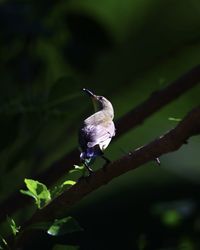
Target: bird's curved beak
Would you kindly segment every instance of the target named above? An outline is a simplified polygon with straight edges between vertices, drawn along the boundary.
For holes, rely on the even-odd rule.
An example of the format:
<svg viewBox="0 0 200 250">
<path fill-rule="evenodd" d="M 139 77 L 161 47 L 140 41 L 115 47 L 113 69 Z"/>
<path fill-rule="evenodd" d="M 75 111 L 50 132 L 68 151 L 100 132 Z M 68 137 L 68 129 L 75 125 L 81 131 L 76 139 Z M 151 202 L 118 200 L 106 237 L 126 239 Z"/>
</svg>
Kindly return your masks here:
<svg viewBox="0 0 200 250">
<path fill-rule="evenodd" d="M 97 104 L 97 96 L 94 94 L 89 90 L 85 88 L 81 89 L 89 95 L 89 97 L 91 97 L 95 111 L 99 110 L 98 109 Z"/>
<path fill-rule="evenodd" d="M 85 88 L 81 89 L 85 92 L 91 97 L 95 98 L 97 96 L 94 94 L 89 90 Z"/>
</svg>

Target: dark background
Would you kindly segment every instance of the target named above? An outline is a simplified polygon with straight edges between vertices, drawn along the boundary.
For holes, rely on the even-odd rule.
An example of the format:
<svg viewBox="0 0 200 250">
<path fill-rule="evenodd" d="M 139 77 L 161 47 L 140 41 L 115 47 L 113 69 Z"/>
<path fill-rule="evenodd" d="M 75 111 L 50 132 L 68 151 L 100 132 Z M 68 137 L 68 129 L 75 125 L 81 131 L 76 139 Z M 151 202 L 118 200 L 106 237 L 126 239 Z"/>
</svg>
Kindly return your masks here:
<svg viewBox="0 0 200 250">
<path fill-rule="evenodd" d="M 96 1 L 92 0 L 60 1 L 0 1 L 0 75 L 1 79 L 0 90 L 0 198 L 2 203 L 14 192 L 18 192 L 25 178 L 30 178 L 46 170 L 73 149 L 77 147 L 77 131 L 82 120 L 92 112 L 92 103 L 80 90 L 84 87 L 88 88 L 100 95 L 105 95 L 113 104 L 115 111 L 115 119 L 119 118 L 144 100 L 153 92 L 166 86 L 200 62 L 200 2 L 196 0 L 133 0 L 116 0 Z M 26 249 L 52 249 L 57 250 L 72 249 L 64 245 L 76 245 L 83 249 L 146 249 L 161 250 L 184 249 L 189 250 L 200 249 L 200 234 L 199 191 L 200 179 L 199 156 L 200 142 L 199 137 L 194 137 L 178 151 L 161 157 L 161 168 L 152 162 L 120 177 L 84 198 L 68 214 L 73 215 L 84 229 L 82 232 L 54 238 L 40 232 Z M 199 103 L 200 86 L 197 86 L 155 114 L 139 127 L 124 134 L 116 141 L 110 144 L 105 155 L 113 160 L 121 157 L 126 153 L 146 143 L 175 126 L 177 122 L 169 119 L 170 117 L 181 118 Z M 34 207 L 22 208 L 13 215 L 18 225 L 29 218 Z M 6 222 L 1 224 L 1 235 L 9 234 Z M 102 166 L 102 161 L 97 159 L 96 168 Z M 12 200 L 13 204 L 20 201 Z M 76 158 L 73 164 L 77 164 Z"/>
</svg>

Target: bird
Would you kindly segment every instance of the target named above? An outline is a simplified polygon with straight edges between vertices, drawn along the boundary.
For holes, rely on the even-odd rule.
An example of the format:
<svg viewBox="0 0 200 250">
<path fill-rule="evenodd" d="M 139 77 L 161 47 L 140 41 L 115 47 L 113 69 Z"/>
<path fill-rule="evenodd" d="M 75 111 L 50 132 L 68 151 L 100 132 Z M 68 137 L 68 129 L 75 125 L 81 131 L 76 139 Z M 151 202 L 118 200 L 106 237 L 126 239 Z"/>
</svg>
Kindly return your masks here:
<svg viewBox="0 0 200 250">
<path fill-rule="evenodd" d="M 104 156 L 104 151 L 108 146 L 115 134 L 116 129 L 113 121 L 114 115 L 114 110 L 112 105 L 110 101 L 105 98 L 106 97 L 96 95 L 89 90 L 85 88 L 81 89 L 92 99 L 95 109 L 95 113 L 85 119 L 80 126 L 78 139 L 80 148 L 80 160 L 84 165 L 88 171 L 89 175 L 94 172 L 90 166 L 99 155 L 102 158 L 106 161 L 106 165 L 111 161 Z"/>
</svg>

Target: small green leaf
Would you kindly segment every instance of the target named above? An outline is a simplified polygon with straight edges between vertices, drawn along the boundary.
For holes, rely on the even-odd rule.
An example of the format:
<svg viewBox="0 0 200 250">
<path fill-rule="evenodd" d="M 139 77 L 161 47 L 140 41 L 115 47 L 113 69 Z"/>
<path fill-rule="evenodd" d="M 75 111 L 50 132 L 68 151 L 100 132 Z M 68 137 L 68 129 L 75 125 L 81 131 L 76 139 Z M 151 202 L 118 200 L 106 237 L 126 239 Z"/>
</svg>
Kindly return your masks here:
<svg viewBox="0 0 200 250">
<path fill-rule="evenodd" d="M 83 165 L 79 166 L 78 165 L 74 165 L 75 169 L 79 170 L 83 170 L 84 168 L 84 166 Z"/>
<path fill-rule="evenodd" d="M 25 195 L 29 196 L 35 199 L 36 199 L 36 196 L 34 194 L 27 190 L 22 190 L 21 188 L 20 192 Z"/>
<path fill-rule="evenodd" d="M 75 172 L 79 172 L 82 173 L 85 169 L 86 168 L 82 165 L 83 166 L 74 165 L 74 169 L 70 170 L 69 172 L 70 174 Z"/>
<path fill-rule="evenodd" d="M 73 185 L 77 183 L 76 182 L 72 180 L 67 180 L 65 181 L 61 184 L 59 186 L 55 186 L 51 191 L 51 195 L 53 199 L 54 198 L 58 196 L 64 191 Z"/>
<path fill-rule="evenodd" d="M 5 249 L 6 246 L 6 249 L 10 249 L 9 248 L 7 241 L 0 235 L 0 249 Z"/>
<path fill-rule="evenodd" d="M 62 235 L 69 233 L 75 232 L 77 231 L 81 231 L 83 230 L 80 226 L 76 220 L 69 216 L 69 217 L 64 218 L 60 219 L 56 219 L 47 232 L 48 234 L 53 236 Z"/>
<path fill-rule="evenodd" d="M 167 119 L 170 121 L 180 122 L 182 119 L 178 118 L 170 117 Z"/>
<path fill-rule="evenodd" d="M 35 199 L 37 207 L 41 209 L 42 208 L 46 205 L 48 204 L 51 199 L 51 195 L 49 191 L 46 186 L 46 185 L 35 180 L 29 179 L 25 179 L 25 183 L 28 190 L 20 190 L 21 193 L 26 195 L 30 196 Z"/>
<path fill-rule="evenodd" d="M 69 180 L 65 181 L 62 185 L 64 186 L 69 185 L 67 186 L 71 186 L 75 184 L 76 184 L 76 182 L 72 180 Z"/>
<path fill-rule="evenodd" d="M 7 216 L 7 220 L 11 229 L 12 232 L 15 237 L 16 235 L 19 231 L 20 230 L 20 226 L 17 226 L 14 220 L 11 218 Z"/>
</svg>

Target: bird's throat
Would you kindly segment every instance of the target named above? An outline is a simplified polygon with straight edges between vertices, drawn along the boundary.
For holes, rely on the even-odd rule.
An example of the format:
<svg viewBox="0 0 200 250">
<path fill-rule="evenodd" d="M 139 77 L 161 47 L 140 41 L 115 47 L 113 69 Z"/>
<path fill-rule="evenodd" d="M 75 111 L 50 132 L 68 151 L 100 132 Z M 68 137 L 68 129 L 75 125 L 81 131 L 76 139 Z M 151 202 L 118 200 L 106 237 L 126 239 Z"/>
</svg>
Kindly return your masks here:
<svg viewBox="0 0 200 250">
<path fill-rule="evenodd" d="M 93 108 L 94 106 L 94 111 L 97 112 L 99 110 L 98 105 L 95 99 L 96 98 L 92 98 Z"/>
</svg>

